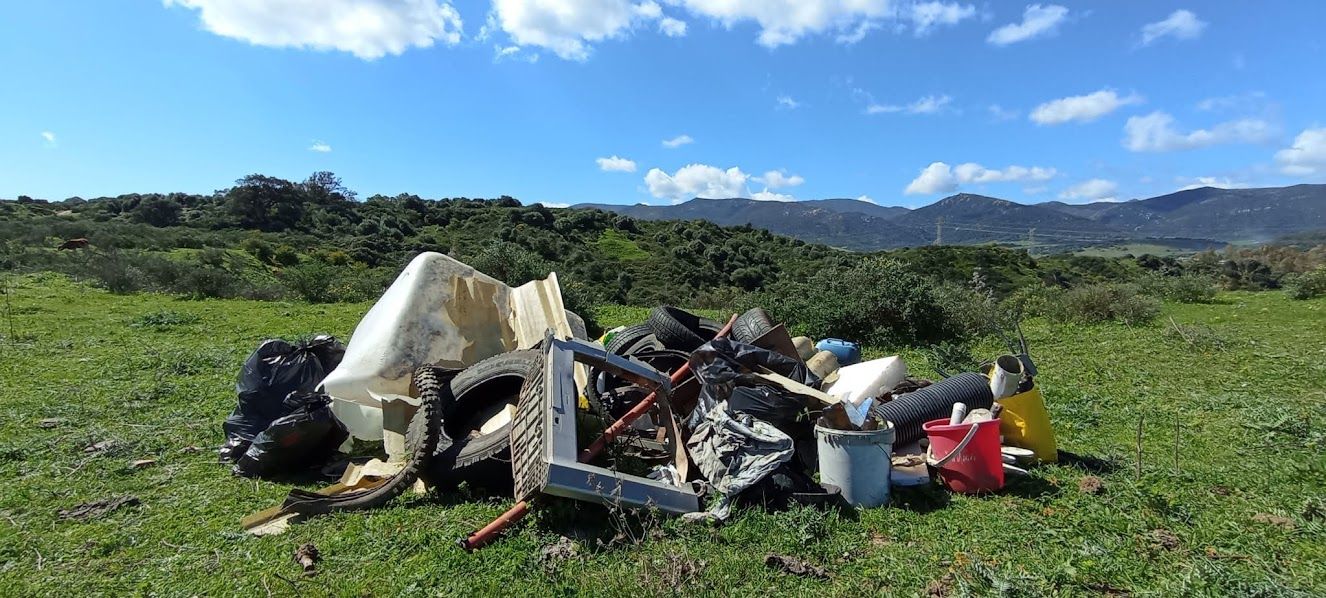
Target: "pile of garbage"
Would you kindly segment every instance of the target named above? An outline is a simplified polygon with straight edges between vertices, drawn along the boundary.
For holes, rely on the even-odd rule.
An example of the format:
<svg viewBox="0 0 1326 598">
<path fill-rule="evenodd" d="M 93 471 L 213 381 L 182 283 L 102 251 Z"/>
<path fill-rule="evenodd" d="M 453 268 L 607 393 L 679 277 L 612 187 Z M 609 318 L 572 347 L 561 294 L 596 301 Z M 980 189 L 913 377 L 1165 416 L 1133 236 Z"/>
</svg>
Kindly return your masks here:
<svg viewBox="0 0 1326 598">
<path fill-rule="evenodd" d="M 719 323 L 668 305 L 654 308 L 645 321 L 588 340 L 583 320 L 563 307 L 556 275 L 512 288 L 444 255 L 427 252 L 415 258 L 358 325 L 347 347 L 326 336 L 299 344 L 268 340 L 250 358 L 238 378 L 239 406 L 225 424 L 228 440 L 221 453 L 239 475 L 272 477 L 323 466 L 369 441 L 376 457 L 349 459 L 337 483 L 317 491 L 293 489 L 282 504 L 250 516 L 243 523 L 253 533 L 276 533 L 303 516 L 378 506 L 410 489 L 449 492 L 461 484 L 516 498 L 512 511 L 459 542 L 467 550 L 484 546 L 540 502 L 556 497 L 630 508 L 648 508 L 696 520 L 721 522 L 743 504 L 778 509 L 794 504 L 876 507 L 889 503 L 891 487 L 938 483 L 955 492 L 984 493 L 1001 490 L 1007 474 L 1025 473 L 1025 466 L 1056 459 L 1057 449 L 1025 344 L 976 371 L 932 381 L 912 378 L 898 355 L 862 361 L 861 347 L 847 340 L 795 337 L 758 307 Z"/>
</svg>

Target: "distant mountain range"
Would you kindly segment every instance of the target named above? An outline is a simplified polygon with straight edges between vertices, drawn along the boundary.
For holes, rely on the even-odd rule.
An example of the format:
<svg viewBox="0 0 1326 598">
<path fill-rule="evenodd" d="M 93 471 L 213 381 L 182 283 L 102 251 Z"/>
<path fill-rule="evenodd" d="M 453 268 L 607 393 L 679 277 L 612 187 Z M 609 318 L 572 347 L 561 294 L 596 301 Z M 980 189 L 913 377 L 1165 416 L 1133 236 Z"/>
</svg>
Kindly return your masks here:
<svg viewBox="0 0 1326 598">
<path fill-rule="evenodd" d="M 874 250 L 931 244 L 937 241 L 947 244 L 1010 244 L 1046 251 L 1142 242 L 1190 248 L 1247 242 L 1262 242 L 1290 233 L 1326 228 L 1326 185 L 1302 185 L 1278 188 L 1237 189 L 1197 188 L 1146 199 L 1074 205 L 1056 201 L 1030 205 L 974 194 L 956 194 L 919 209 L 888 207 L 853 199 L 829 199 L 788 202 L 757 201 L 743 198 L 715 199 L 698 198 L 669 206 L 581 204 L 572 207 L 601 209 L 648 220 L 706 220 L 722 225 L 749 225 L 796 238 L 854 250 Z"/>
</svg>

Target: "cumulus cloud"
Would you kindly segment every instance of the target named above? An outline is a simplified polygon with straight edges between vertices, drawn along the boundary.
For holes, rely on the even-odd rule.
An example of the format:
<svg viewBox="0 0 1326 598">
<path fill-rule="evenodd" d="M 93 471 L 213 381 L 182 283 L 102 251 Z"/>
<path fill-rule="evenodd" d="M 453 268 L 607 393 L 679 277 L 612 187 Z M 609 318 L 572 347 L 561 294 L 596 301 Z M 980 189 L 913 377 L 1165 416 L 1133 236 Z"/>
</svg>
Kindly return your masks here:
<svg viewBox="0 0 1326 598">
<path fill-rule="evenodd" d="M 765 172 L 761 177 L 753 177 L 756 181 L 761 183 L 771 189 L 776 189 L 799 186 L 806 181 L 803 177 L 794 174 L 789 176 L 783 170 L 772 170 Z"/>
<path fill-rule="evenodd" d="M 686 35 L 687 31 L 687 23 L 678 19 L 668 17 L 660 19 L 658 27 L 660 32 L 669 37 L 681 37 Z"/>
<path fill-rule="evenodd" d="M 178 6 L 199 11 L 203 27 L 212 33 L 261 46 L 345 51 L 365 60 L 377 59 L 389 54 L 398 55 L 412 47 L 427 48 L 438 42 L 453 46 L 460 41 L 462 22 L 458 12 L 448 3 L 435 0 L 163 0 L 166 6 Z"/>
<path fill-rule="evenodd" d="M 753 193 L 750 198 L 759 201 L 768 201 L 791 202 L 797 200 L 792 195 L 777 193 L 766 189 L 759 192 Z"/>
<path fill-rule="evenodd" d="M 601 171 L 612 172 L 635 172 L 637 167 L 634 161 L 614 155 L 613 156 L 604 158 L 604 157 L 597 158 L 596 161 Z"/>
<path fill-rule="evenodd" d="M 328 153 L 332 151 L 332 147 L 328 144 L 322 141 L 314 141 L 307 149 L 310 151 L 321 153 Z"/>
<path fill-rule="evenodd" d="M 1326 175 L 1326 128 L 1309 128 L 1302 131 L 1295 139 L 1291 147 L 1278 151 L 1275 155 L 1275 159 L 1281 166 L 1281 171 L 1292 176 L 1312 177 Z"/>
<path fill-rule="evenodd" d="M 659 32 L 670 37 L 685 36 L 687 26 L 685 22 L 665 15 L 660 5 L 652 0 L 636 3 L 626 0 L 492 0 L 497 23 L 516 45 L 541 47 L 550 50 L 562 59 L 582 61 L 588 58 L 593 44 L 604 40 L 623 37 L 639 25 L 657 22 Z"/>
<path fill-rule="evenodd" d="M 870 203 L 877 203 L 869 196 L 864 194 L 857 197 L 855 200 Z"/>
<path fill-rule="evenodd" d="M 838 33 L 836 39 L 841 43 L 854 43 L 861 40 L 869 31 L 880 28 L 883 21 L 891 21 L 910 26 L 917 35 L 924 35 L 939 26 L 955 24 L 976 14 L 974 6 L 951 2 L 936 1 L 899 3 L 888 0 L 676 0 L 694 14 L 712 19 L 729 28 L 740 23 L 753 21 L 761 28 L 757 40 L 760 45 L 771 48 L 794 43 L 806 36 L 833 31 Z"/>
<path fill-rule="evenodd" d="M 1157 111 L 1147 115 L 1130 117 L 1125 124 L 1123 146 L 1133 152 L 1161 152 L 1194 149 L 1229 143 L 1262 143 L 1270 140 L 1276 134 L 1276 128 L 1266 121 L 1258 119 L 1244 119 L 1220 123 L 1209 129 L 1197 129 L 1186 133 L 1177 129 L 1172 116 L 1164 112 Z"/>
<path fill-rule="evenodd" d="M 54 132 L 48 131 L 42 131 L 39 136 L 44 140 L 44 144 L 48 147 L 54 147 L 56 144 L 56 136 Z"/>
<path fill-rule="evenodd" d="M 974 17 L 976 13 L 975 7 L 969 4 L 963 5 L 956 2 L 949 2 L 932 1 L 912 3 L 902 10 L 903 17 L 912 23 L 914 33 L 919 37 L 927 34 L 939 25 L 955 25 L 963 20 Z"/>
<path fill-rule="evenodd" d="M 1000 182 L 1037 182 L 1049 180 L 1058 173 L 1055 168 L 1012 166 L 1002 169 L 990 169 L 976 163 L 964 163 L 953 167 L 943 162 L 934 162 L 929 165 L 905 188 L 904 193 L 910 195 L 954 192 L 962 184 L 978 184 Z"/>
<path fill-rule="evenodd" d="M 1188 190 L 1197 188 L 1208 187 L 1223 189 L 1231 189 L 1246 188 L 1250 186 L 1246 183 L 1240 182 L 1236 182 L 1227 177 L 1222 177 L 1200 176 L 1202 177 L 1186 178 L 1181 177 L 1176 181 L 1181 184 L 1186 183 L 1179 190 Z"/>
<path fill-rule="evenodd" d="M 1181 9 L 1175 11 L 1164 20 L 1144 25 L 1141 32 L 1141 45 L 1146 46 L 1161 38 L 1170 37 L 1180 40 L 1194 39 L 1200 36 L 1207 23 L 1198 19 L 1191 11 Z"/>
<path fill-rule="evenodd" d="M 1086 95 L 1073 96 L 1052 100 L 1038 105 L 1029 115 L 1030 119 L 1040 125 L 1053 125 L 1071 122 L 1089 122 L 1097 119 L 1126 105 L 1142 103 L 1143 98 L 1136 94 L 1120 97 L 1114 90 L 1103 89 Z"/>
<path fill-rule="evenodd" d="M 987 42 L 999 46 L 1003 46 L 1056 33 L 1059 26 L 1068 17 L 1068 8 L 1058 5 L 1045 5 L 1033 4 L 1026 7 L 1021 22 L 1007 24 L 991 32 L 987 38 Z"/>
<path fill-rule="evenodd" d="M 741 197 L 749 195 L 746 184 L 750 176 L 734 166 L 725 170 L 705 164 L 688 164 L 670 175 L 657 167 L 652 169 L 644 176 L 644 181 L 649 191 L 654 197 L 670 199 L 675 202 L 683 201 L 692 197 L 717 198 Z"/>
<path fill-rule="evenodd" d="M 780 95 L 776 100 L 778 108 L 792 110 L 798 108 L 801 104 L 793 98 L 787 95 Z"/>
<path fill-rule="evenodd" d="M 1069 187 L 1059 194 L 1059 199 L 1068 200 L 1114 201 L 1118 185 L 1114 182 L 1104 179 L 1097 178 L 1084 181 Z"/>
<path fill-rule="evenodd" d="M 899 113 L 914 114 L 933 114 L 941 111 L 953 100 L 949 95 L 928 95 L 906 105 L 883 104 L 873 103 L 869 104 L 865 110 L 865 114 Z"/>
<path fill-rule="evenodd" d="M 667 148 L 674 149 L 694 142 L 694 139 L 690 136 L 686 134 L 682 134 L 670 139 L 663 140 L 662 145 Z"/>
</svg>

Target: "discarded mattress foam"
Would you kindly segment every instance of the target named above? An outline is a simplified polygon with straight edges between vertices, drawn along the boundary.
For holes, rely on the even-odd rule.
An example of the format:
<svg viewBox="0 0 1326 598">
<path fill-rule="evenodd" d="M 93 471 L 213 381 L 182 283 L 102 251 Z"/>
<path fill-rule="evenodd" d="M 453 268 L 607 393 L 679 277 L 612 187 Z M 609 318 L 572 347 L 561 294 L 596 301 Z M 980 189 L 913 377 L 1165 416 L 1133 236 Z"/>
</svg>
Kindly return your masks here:
<svg viewBox="0 0 1326 598">
<path fill-rule="evenodd" d="M 408 395 L 413 372 L 423 364 L 457 368 L 466 367 L 492 355 L 536 346 L 550 327 L 560 339 L 573 335 L 564 307 L 556 274 L 513 288 L 441 253 L 425 252 L 414 258 L 356 326 L 341 362 L 323 381 L 324 392 L 334 397 L 333 410 L 355 438 L 366 440 L 384 439 L 381 402 L 372 395 Z"/>
<path fill-rule="evenodd" d="M 823 391 L 832 396 L 858 406 L 867 398 L 880 396 L 882 392 L 892 389 L 907 377 L 907 366 L 899 356 L 892 356 L 842 367 L 837 370 L 837 380 Z"/>
</svg>

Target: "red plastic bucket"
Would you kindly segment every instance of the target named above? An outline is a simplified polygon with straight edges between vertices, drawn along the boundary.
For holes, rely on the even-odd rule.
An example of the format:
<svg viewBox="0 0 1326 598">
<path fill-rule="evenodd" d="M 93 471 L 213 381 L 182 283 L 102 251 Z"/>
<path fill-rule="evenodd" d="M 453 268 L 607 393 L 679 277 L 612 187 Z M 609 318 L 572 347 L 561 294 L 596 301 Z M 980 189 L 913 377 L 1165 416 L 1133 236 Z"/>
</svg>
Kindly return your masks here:
<svg viewBox="0 0 1326 598">
<path fill-rule="evenodd" d="M 930 444 L 927 460 L 931 465 L 939 469 L 940 478 L 948 488 L 955 492 L 970 493 L 992 492 L 1001 489 L 1004 483 L 1004 474 L 1000 446 L 1000 421 L 996 419 L 979 423 L 950 425 L 947 419 L 936 419 L 925 423 L 922 428 L 929 438 Z"/>
</svg>

